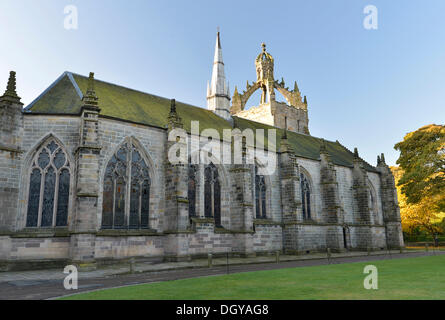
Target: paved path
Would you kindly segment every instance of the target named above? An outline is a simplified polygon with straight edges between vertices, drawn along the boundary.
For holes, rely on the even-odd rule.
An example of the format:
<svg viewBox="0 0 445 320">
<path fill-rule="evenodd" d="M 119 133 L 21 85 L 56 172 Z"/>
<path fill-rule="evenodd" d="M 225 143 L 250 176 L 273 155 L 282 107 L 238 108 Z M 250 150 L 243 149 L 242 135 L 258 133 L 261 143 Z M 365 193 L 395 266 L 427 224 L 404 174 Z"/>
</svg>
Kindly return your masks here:
<svg viewBox="0 0 445 320">
<path fill-rule="evenodd" d="M 384 254 L 373 254 L 369 256 L 365 253 L 352 255 L 333 255 L 329 262 L 324 255 L 313 255 L 300 257 L 284 256 L 279 260 L 289 260 L 278 263 L 271 263 L 271 257 L 256 258 L 255 263 L 246 261 L 251 264 L 240 264 L 247 260 L 230 258 L 231 265 L 227 268 L 225 259 L 215 259 L 213 268 L 205 268 L 207 260 L 184 263 L 153 265 L 136 264 L 134 267 L 135 273 L 129 274 L 129 267 L 123 266 L 83 273 L 79 273 L 78 289 L 75 293 L 120 286 L 180 279 L 224 274 L 263 270 L 269 270 L 298 267 L 357 262 L 415 257 L 437 255 L 443 255 L 445 252 L 415 252 Z M 59 270 L 44 270 L 42 271 L 0 273 L 0 299 L 46 299 L 74 293 L 63 288 L 63 280 L 66 275 Z M 263 262 L 260 260 L 268 260 Z"/>
</svg>

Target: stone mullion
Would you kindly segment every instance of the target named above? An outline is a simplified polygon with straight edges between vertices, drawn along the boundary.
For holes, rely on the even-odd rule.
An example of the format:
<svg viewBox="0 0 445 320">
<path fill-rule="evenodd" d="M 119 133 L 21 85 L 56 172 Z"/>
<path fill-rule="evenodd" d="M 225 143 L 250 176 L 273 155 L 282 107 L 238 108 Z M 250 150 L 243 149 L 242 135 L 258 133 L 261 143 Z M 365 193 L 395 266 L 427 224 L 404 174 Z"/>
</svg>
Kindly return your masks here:
<svg viewBox="0 0 445 320">
<path fill-rule="evenodd" d="M 132 175 L 132 164 L 131 162 L 133 149 L 130 141 L 127 141 L 126 144 L 128 149 L 127 156 L 127 161 L 126 166 L 127 164 L 126 172 L 127 184 L 126 189 L 125 214 L 125 218 L 126 224 L 124 227 L 125 229 L 129 229 L 130 223 L 130 213 L 131 199 Z"/>
<path fill-rule="evenodd" d="M 197 203 L 196 208 L 198 209 L 198 213 L 197 216 L 201 218 L 205 218 L 205 206 L 204 193 L 205 187 L 204 189 L 205 181 L 204 172 L 204 168 L 202 164 L 198 164 L 198 179 L 199 183 L 197 183 L 196 195 Z"/>
<path fill-rule="evenodd" d="M 63 168 L 62 166 L 60 170 L 57 170 L 56 166 L 54 166 L 55 172 L 55 179 L 56 177 L 54 192 L 54 196 L 53 213 L 52 226 L 55 227 L 56 225 L 57 210 L 58 208 L 59 187 L 60 175 Z"/>
<path fill-rule="evenodd" d="M 40 192 L 39 203 L 38 218 L 36 227 L 40 227 L 41 225 L 42 216 L 43 206 L 43 202 L 44 192 L 46 173 L 46 169 L 40 169 L 42 174 L 41 177 L 41 183 Z"/>
<path fill-rule="evenodd" d="M 141 213 L 142 215 L 142 187 L 145 180 L 143 178 L 140 182 L 139 180 L 139 187 L 138 212 L 138 224 L 139 228 L 142 228 Z M 150 191 L 148 195 L 150 198 Z"/>
</svg>

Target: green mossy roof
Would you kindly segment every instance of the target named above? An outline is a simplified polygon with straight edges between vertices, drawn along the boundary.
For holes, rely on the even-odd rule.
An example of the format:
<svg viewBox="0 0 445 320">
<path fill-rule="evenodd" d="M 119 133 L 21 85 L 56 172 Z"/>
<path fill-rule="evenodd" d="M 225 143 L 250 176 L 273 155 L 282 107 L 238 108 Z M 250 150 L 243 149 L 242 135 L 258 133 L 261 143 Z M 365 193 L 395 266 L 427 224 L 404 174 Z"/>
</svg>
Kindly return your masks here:
<svg viewBox="0 0 445 320">
<path fill-rule="evenodd" d="M 95 79 L 95 90 L 98 97 L 101 110 L 101 115 L 166 129 L 170 106 L 170 100 L 165 98 L 145 93 Z M 34 113 L 57 114 L 79 114 L 82 106 L 81 98 L 75 86 L 83 93 L 87 91 L 88 77 L 65 72 L 59 79 L 27 108 L 27 112 Z M 232 129 L 232 125 L 227 121 L 217 116 L 211 111 L 183 103 L 177 102 L 177 112 L 184 124 L 184 129 L 190 132 L 191 128 L 191 121 L 199 121 L 200 130 L 211 128 L 218 130 L 222 136 L 222 129 Z M 322 143 L 322 139 L 298 133 L 288 132 L 288 140 L 297 156 L 319 160 L 319 151 Z M 326 141 L 326 146 L 333 162 L 338 165 L 351 167 L 353 163 L 353 154 L 339 143 Z M 270 129 L 274 127 L 234 116 L 234 126 L 243 130 L 247 128 L 255 129 Z M 284 130 L 277 128 L 277 150 L 278 150 Z M 375 171 L 375 168 L 365 162 L 365 168 L 370 171 Z M 267 131 L 265 131 L 265 145 L 267 148 Z"/>
</svg>

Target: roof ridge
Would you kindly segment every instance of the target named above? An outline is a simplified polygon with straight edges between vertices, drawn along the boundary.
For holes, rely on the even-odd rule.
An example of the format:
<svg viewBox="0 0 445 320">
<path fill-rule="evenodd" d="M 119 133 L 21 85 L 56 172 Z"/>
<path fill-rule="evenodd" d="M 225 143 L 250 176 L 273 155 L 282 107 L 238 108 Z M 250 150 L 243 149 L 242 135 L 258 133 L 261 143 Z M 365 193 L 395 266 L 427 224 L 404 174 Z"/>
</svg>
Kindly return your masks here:
<svg viewBox="0 0 445 320">
<path fill-rule="evenodd" d="M 102 82 L 102 83 L 114 86 L 133 91 L 139 93 L 151 96 L 169 101 L 172 99 L 165 97 L 135 89 L 121 85 L 114 83 L 98 79 L 95 78 L 95 81 Z M 202 109 L 206 111 L 211 111 L 205 108 L 197 106 L 184 102 L 176 100 L 176 102 L 184 105 Z M 67 72 L 73 75 L 79 76 L 85 78 L 89 78 L 85 76 L 74 72 Z"/>
</svg>

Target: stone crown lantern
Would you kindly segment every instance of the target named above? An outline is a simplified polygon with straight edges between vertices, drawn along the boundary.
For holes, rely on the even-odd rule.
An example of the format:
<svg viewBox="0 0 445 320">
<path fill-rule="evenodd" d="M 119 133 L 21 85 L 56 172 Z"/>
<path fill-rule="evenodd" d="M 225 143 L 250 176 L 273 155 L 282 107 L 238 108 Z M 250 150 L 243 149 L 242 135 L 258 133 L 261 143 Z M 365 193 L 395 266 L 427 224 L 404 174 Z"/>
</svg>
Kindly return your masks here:
<svg viewBox="0 0 445 320">
<path fill-rule="evenodd" d="M 257 77 L 256 81 L 251 84 L 247 80 L 246 90 L 240 93 L 237 87 L 235 87 L 230 113 L 239 117 L 245 118 L 292 131 L 309 134 L 308 125 L 307 105 L 308 105 L 306 96 L 303 98 L 296 82 L 294 83 L 293 90 L 286 86 L 284 80 L 279 81 L 274 79 L 274 59 L 271 54 L 267 52 L 265 43 L 262 43 L 262 50 L 255 60 L 256 73 Z M 252 94 L 260 89 L 262 90 L 260 105 L 245 111 L 246 104 Z M 276 101 L 275 89 L 284 97 L 287 103 Z"/>
</svg>

